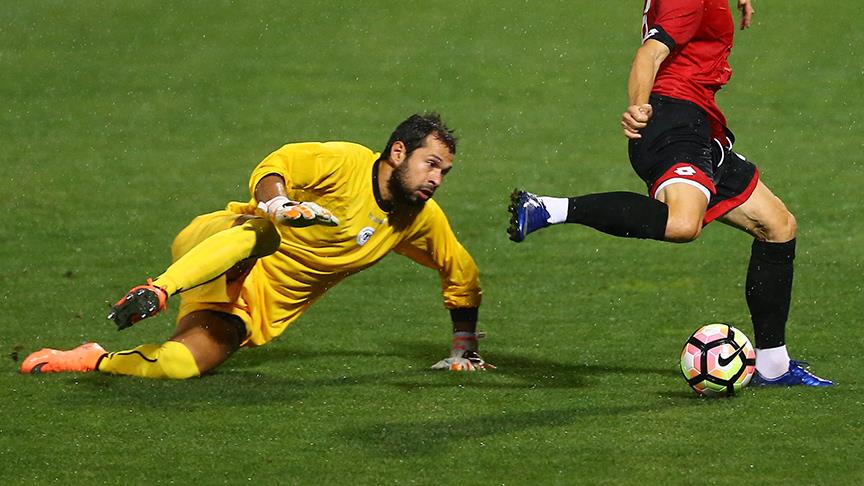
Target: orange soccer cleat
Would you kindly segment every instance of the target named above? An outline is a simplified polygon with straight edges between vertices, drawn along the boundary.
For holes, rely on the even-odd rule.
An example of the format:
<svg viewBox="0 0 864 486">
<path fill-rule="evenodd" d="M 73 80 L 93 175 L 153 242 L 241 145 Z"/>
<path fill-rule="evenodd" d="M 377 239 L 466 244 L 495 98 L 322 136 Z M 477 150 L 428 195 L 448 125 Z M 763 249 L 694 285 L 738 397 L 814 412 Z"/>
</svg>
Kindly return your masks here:
<svg viewBox="0 0 864 486">
<path fill-rule="evenodd" d="M 30 354 L 23 362 L 20 369 L 21 373 L 29 373 L 33 374 L 63 372 L 86 372 L 95 370 L 102 356 L 106 354 L 106 350 L 96 343 L 87 343 L 67 351 L 45 348 Z"/>
<path fill-rule="evenodd" d="M 165 289 L 152 285 L 152 279 L 147 279 L 147 283 L 133 288 L 122 298 L 112 306 L 112 309 L 107 318 L 114 321 L 119 330 L 127 328 L 141 320 L 155 315 L 165 309 L 168 296 Z"/>
</svg>

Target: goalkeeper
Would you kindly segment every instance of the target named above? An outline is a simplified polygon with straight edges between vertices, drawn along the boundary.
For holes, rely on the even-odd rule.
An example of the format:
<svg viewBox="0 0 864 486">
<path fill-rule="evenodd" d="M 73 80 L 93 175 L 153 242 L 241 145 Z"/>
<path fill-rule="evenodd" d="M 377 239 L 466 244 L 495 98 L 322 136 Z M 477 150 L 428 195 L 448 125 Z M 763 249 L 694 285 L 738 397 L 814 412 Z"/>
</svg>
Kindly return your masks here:
<svg viewBox="0 0 864 486">
<path fill-rule="evenodd" d="M 434 369 L 473 370 L 490 368 L 478 354 L 476 326 L 481 295 L 476 264 L 456 238 L 442 209 L 431 198 L 453 166 L 457 140 L 437 114 L 413 115 L 397 126 L 381 155 L 356 143 L 340 142 L 287 144 L 269 155 L 252 172 L 249 183 L 252 198 L 246 203 L 232 202 L 223 210 L 199 216 L 178 234 L 172 246 L 173 264 L 162 274 L 131 290 L 113 306 L 108 317 L 122 330 L 165 309 L 168 298 L 180 294 L 180 305 L 175 333 L 167 341 L 109 353 L 96 343 L 87 343 L 68 351 L 47 348 L 30 354 L 21 365 L 22 373 L 89 371 L 154 378 L 186 379 L 214 369 L 240 348 L 260 346 L 278 337 L 315 301 L 344 278 L 371 266 L 393 250 L 439 272 L 444 303 L 452 318 L 453 334 L 450 356 L 432 365 Z"/>
</svg>

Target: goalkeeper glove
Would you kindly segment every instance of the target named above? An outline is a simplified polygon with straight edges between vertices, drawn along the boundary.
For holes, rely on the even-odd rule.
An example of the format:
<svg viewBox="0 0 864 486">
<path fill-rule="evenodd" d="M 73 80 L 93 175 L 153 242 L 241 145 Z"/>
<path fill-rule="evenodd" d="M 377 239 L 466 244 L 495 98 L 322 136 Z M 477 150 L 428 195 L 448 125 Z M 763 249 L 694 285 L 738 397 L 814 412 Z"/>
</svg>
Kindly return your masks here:
<svg viewBox="0 0 864 486">
<path fill-rule="evenodd" d="M 275 223 L 292 227 L 305 227 L 316 224 L 328 226 L 335 226 L 339 224 L 339 220 L 329 211 L 314 202 L 300 202 L 292 201 L 284 196 L 277 196 L 266 202 L 259 202 L 258 209 L 262 212 L 267 214 Z"/>
<path fill-rule="evenodd" d="M 487 362 L 475 351 L 464 351 L 461 357 L 452 357 L 441 360 L 432 365 L 431 369 L 438 370 L 463 371 L 471 371 L 495 369 L 495 366 Z"/>
<path fill-rule="evenodd" d="M 453 339 L 451 349 L 451 356 L 435 363 L 431 368 L 437 370 L 464 371 L 473 371 L 480 370 L 495 369 L 496 367 L 486 362 L 478 353 L 478 339 L 486 336 L 484 333 L 478 333 L 457 331 L 453 335 Z"/>
</svg>

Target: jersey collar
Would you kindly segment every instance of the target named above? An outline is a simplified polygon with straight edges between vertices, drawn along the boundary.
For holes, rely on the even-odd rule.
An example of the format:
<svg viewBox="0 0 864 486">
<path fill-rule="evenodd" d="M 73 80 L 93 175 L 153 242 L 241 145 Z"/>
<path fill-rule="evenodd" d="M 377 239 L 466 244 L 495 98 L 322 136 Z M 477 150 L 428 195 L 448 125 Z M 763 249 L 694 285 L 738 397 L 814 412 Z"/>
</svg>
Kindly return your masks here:
<svg viewBox="0 0 864 486">
<path fill-rule="evenodd" d="M 393 205 L 383 200 L 381 195 L 378 181 L 379 167 L 382 159 L 377 159 L 372 167 L 372 184 L 374 197 L 379 208 L 383 211 L 387 213 L 391 212 L 393 209 Z"/>
</svg>

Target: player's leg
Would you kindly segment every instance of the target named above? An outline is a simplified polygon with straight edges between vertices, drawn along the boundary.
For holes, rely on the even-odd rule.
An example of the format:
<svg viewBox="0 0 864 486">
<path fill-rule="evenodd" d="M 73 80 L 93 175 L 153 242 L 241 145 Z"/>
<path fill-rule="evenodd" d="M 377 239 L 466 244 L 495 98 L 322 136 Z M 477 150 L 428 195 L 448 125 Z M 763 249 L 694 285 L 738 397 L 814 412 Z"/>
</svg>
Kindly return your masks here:
<svg viewBox="0 0 864 486">
<path fill-rule="evenodd" d="M 271 253 L 278 247 L 278 241 L 265 231 L 273 226 L 268 221 L 246 215 L 238 217 L 218 217 L 193 224 L 179 235 L 172 246 L 175 262 L 154 284 L 165 276 L 180 284 L 182 289 L 192 291 L 183 296 L 197 299 L 221 301 L 222 296 L 239 295 L 239 289 L 254 265 L 256 257 Z M 247 334 L 244 322 L 238 317 L 226 312 L 202 309 L 190 312 L 179 319 L 174 333 L 168 341 L 160 344 L 146 344 L 130 350 L 107 354 L 97 365 L 100 372 L 154 378 L 182 379 L 198 376 L 218 366 L 239 348 Z M 198 278 L 205 281 L 196 284 Z M 211 257 L 216 263 L 208 262 Z"/>
<path fill-rule="evenodd" d="M 792 289 L 797 227 L 795 218 L 780 199 L 759 180 L 751 196 L 743 203 L 720 218 L 723 222 L 746 232 L 754 237 L 745 285 L 746 298 L 753 322 L 757 357 L 756 366 L 759 379 L 764 383 L 773 380 L 779 380 L 778 384 L 791 385 L 803 384 L 813 386 L 827 386 L 832 382 L 818 378 L 790 359 L 786 346 L 785 330 L 790 306 Z"/>
<path fill-rule="evenodd" d="M 214 279 L 241 262 L 257 259 L 275 252 L 278 248 L 281 238 L 275 226 L 268 220 L 247 215 L 238 216 L 223 211 L 199 217 L 179 234 L 172 248 L 176 260 L 160 276 L 144 285 L 133 288 L 114 305 L 108 317 L 115 321 L 119 329 L 123 329 L 144 318 L 151 317 L 163 309 L 168 296 L 190 289 Z"/>
<path fill-rule="evenodd" d="M 543 227 L 560 223 L 582 224 L 611 235 L 621 237 L 649 239 L 681 243 L 695 240 L 699 236 L 708 202 L 703 189 L 684 183 L 673 183 L 658 191 L 656 199 L 630 192 L 614 192 L 591 194 L 566 198 L 541 196 L 518 190 L 511 195 L 511 225 L 508 231 L 513 241 L 522 241 L 526 235 Z"/>
<path fill-rule="evenodd" d="M 255 259 L 245 259 L 224 273 L 224 277 L 200 286 L 184 295 L 184 301 L 190 299 L 194 302 L 221 302 L 215 305 L 227 312 L 210 309 L 194 310 L 185 314 L 183 308 L 174 333 L 168 341 L 160 344 L 147 344 L 125 351 L 109 353 L 98 362 L 98 370 L 107 373 L 153 378 L 185 379 L 198 376 L 211 370 L 223 362 L 240 347 L 247 337 L 247 329 L 243 319 L 230 313 L 231 304 L 223 301 L 223 297 L 236 299 L 245 280 L 255 263 Z"/>
<path fill-rule="evenodd" d="M 516 190 L 511 196 L 511 222 L 508 232 L 513 241 L 522 241 L 530 233 L 553 224 L 566 223 L 585 225 L 614 236 L 677 242 L 688 242 L 698 237 L 709 200 L 714 189 L 712 178 L 714 166 L 709 126 L 706 115 L 692 103 L 666 98 L 651 97 L 654 114 L 649 124 L 642 132 L 642 139 L 630 141 L 629 152 L 631 164 L 636 172 L 650 188 L 648 196 L 629 192 L 611 192 L 568 197 L 537 196 L 526 191 Z"/>
<path fill-rule="evenodd" d="M 720 218 L 722 222 L 742 230 L 750 234 L 760 241 L 776 243 L 785 243 L 795 239 L 797 232 L 797 223 L 794 216 L 780 199 L 760 180 L 750 196 L 746 201 Z"/>
<path fill-rule="evenodd" d="M 135 288 L 115 305 L 110 316 L 121 329 L 141 319 L 155 314 L 164 308 L 167 291 L 159 283 L 163 276 L 177 287 L 166 287 L 186 290 L 210 282 L 214 285 L 232 288 L 239 293 L 239 287 L 258 257 L 271 253 L 277 249 L 280 239 L 278 232 L 269 221 L 245 215 L 239 216 L 233 213 L 220 212 L 198 218 L 178 235 L 172 248 L 176 262 L 156 281 Z M 22 373 L 89 371 L 97 369 L 110 373 L 163 378 L 189 378 L 213 368 L 234 352 L 245 337 L 245 329 L 241 320 L 242 338 L 236 338 L 237 319 L 229 314 L 214 312 L 199 314 L 193 312 L 180 319 L 176 334 L 168 341 L 161 344 L 146 344 L 130 350 L 108 353 L 96 343 L 88 343 L 68 351 L 46 348 L 30 354 L 21 365 Z M 226 288 L 216 289 L 216 295 L 227 295 Z M 141 314 L 142 310 L 152 309 L 153 312 Z M 221 281 L 215 279 L 222 274 L 226 275 Z"/>
<path fill-rule="evenodd" d="M 279 247 L 281 236 L 271 221 L 249 215 L 239 215 L 232 223 L 231 227 L 214 233 L 187 250 L 188 245 L 176 244 L 172 246 L 172 251 L 175 255 L 175 260 L 164 273 L 155 279 L 154 283 L 166 289 L 170 295 L 190 289 L 210 281 L 226 272 L 239 263 L 269 255 L 275 252 Z"/>
<path fill-rule="evenodd" d="M 160 344 L 145 344 L 130 350 L 111 353 L 107 353 L 98 364 L 98 370 L 105 373 L 153 378 L 184 379 L 198 376 L 211 370 L 222 363 L 240 347 L 246 336 L 246 329 L 242 320 L 235 316 L 225 313 L 207 310 L 201 310 L 190 313 L 179 320 L 175 334 L 167 342 Z"/>
<path fill-rule="evenodd" d="M 226 312 L 209 309 L 192 310 L 184 315 L 183 308 L 175 331 L 169 341 L 157 344 L 144 344 L 128 350 L 109 353 L 96 343 L 89 343 L 67 351 L 46 348 L 31 354 L 23 361 L 21 369 L 22 373 L 81 372 L 98 370 L 105 373 L 154 378 L 184 379 L 197 376 L 218 366 L 242 345 L 247 336 L 247 329 L 243 319 L 230 313 L 235 307 L 223 298 L 239 295 L 244 281 L 256 262 L 248 259 L 227 271 L 223 277 L 191 290 L 194 294 L 192 305 L 216 301 L 215 307 L 226 310 Z M 184 294 L 185 301 L 189 294 Z"/>
<path fill-rule="evenodd" d="M 666 204 L 668 208 L 668 213 L 664 237 L 665 241 L 681 243 L 693 241 L 700 235 L 703 224 L 703 220 L 708 203 L 704 188 L 698 187 L 685 183 L 673 183 L 662 189 L 657 194 L 657 200 Z"/>
</svg>

